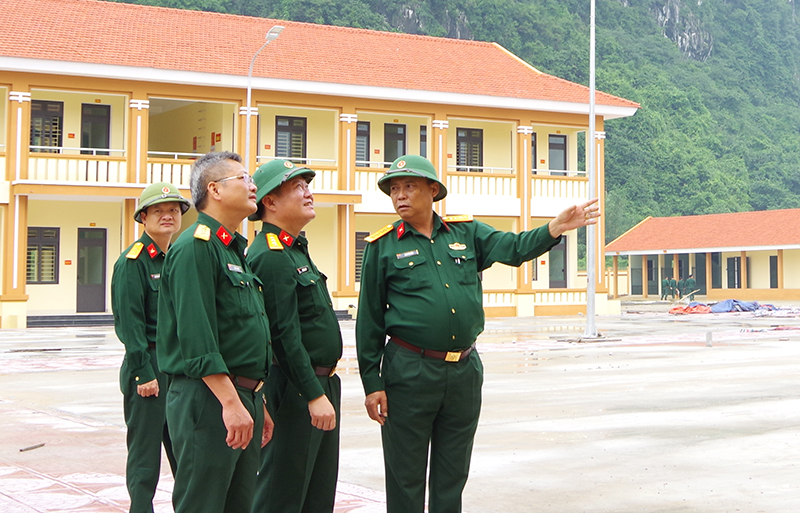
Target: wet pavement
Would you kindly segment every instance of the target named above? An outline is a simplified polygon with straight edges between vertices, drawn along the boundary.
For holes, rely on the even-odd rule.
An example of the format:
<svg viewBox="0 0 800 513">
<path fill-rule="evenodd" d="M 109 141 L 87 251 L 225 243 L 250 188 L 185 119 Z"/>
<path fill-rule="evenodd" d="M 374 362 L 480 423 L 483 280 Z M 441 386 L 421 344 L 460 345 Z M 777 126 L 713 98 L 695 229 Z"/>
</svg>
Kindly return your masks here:
<svg viewBox="0 0 800 513">
<path fill-rule="evenodd" d="M 584 317 L 490 318 L 478 344 L 485 367 L 484 401 L 464 503 L 465 513 L 568 512 L 735 512 L 796 513 L 800 505 L 800 311 L 786 309 L 764 317 L 748 313 L 670 316 L 667 302 L 626 303 L 623 315 L 596 318 L 602 338 L 583 342 Z M 110 328 L 0 330 L 0 513 L 127 512 L 128 499 L 124 483 L 125 431 L 117 374 L 124 350 Z M 341 461 L 336 513 L 385 511 L 379 429 L 364 413 L 362 391 L 355 363 L 354 322 L 342 323 L 346 351 L 339 370 L 343 381 Z M 156 498 L 156 512 L 170 512 L 171 478 L 164 469 Z"/>
</svg>

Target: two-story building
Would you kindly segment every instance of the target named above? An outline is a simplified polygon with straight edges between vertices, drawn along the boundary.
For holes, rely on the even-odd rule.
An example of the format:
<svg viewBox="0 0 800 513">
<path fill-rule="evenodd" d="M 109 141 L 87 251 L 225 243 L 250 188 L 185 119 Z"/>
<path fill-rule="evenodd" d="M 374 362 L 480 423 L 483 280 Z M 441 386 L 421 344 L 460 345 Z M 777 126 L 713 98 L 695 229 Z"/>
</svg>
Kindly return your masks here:
<svg viewBox="0 0 800 513">
<path fill-rule="evenodd" d="M 378 190 L 375 182 L 394 158 L 405 153 L 423 154 L 434 163 L 450 195 L 436 206 L 441 214 L 469 213 L 503 230 L 526 230 L 547 222 L 564 207 L 587 199 L 587 172 L 579 167 L 579 150 L 588 138 L 589 89 L 538 71 L 496 44 L 438 38 L 89 0 L 6 0 L 0 22 L 0 214 L 2 221 L 0 328 L 25 327 L 27 316 L 66 315 L 109 311 L 109 274 L 119 253 L 138 236 L 140 228 L 131 218 L 141 189 L 155 181 L 172 181 L 188 196 L 189 169 L 194 158 L 209 151 L 231 150 L 248 157 L 247 169 L 274 158 L 288 158 L 313 168 L 317 219 L 307 227 L 314 259 L 325 272 L 338 310 L 357 303 L 363 236 L 397 219 L 389 199 Z M 573 231 L 550 254 L 518 269 L 498 265 L 483 273 L 484 301 L 488 315 L 522 315 L 570 313 L 585 309 L 586 289 L 577 276 L 577 239 Z M 597 92 L 596 127 L 601 132 L 605 120 L 633 115 L 639 106 L 632 101 Z M 603 140 L 598 140 L 599 190 L 603 190 Z M 264 48 L 265 35 L 273 25 L 286 28 Z M 244 223 L 241 231 L 252 238 L 257 223 Z M 605 291 L 598 281 L 599 312 L 604 309 Z M 191 210 L 183 220 L 186 227 L 196 216 Z"/>
</svg>

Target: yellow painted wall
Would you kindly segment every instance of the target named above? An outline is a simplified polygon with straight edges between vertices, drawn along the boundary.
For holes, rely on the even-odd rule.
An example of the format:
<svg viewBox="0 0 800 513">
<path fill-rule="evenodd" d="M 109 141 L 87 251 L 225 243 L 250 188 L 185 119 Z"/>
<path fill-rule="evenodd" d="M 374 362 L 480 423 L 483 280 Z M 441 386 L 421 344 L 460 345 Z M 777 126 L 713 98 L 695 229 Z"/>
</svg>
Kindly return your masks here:
<svg viewBox="0 0 800 513">
<path fill-rule="evenodd" d="M 369 158 L 371 162 L 385 162 L 384 124 L 401 124 L 406 125 L 406 153 L 420 155 L 420 129 L 423 125 L 427 127 L 428 149 L 430 153 L 431 139 L 430 116 L 418 116 L 402 115 L 395 113 L 388 114 L 372 112 L 358 112 L 358 121 L 365 121 L 370 123 L 370 139 Z M 428 158 L 432 158 L 429 152 Z"/>
<path fill-rule="evenodd" d="M 783 259 L 784 267 L 784 271 L 783 275 L 784 279 L 784 288 L 800 289 L 800 250 L 784 250 Z"/>
<path fill-rule="evenodd" d="M 236 109 L 234 104 L 228 103 L 194 102 L 185 101 L 183 106 L 155 114 L 150 113 L 149 120 L 149 151 L 155 151 L 189 153 L 206 153 L 210 151 L 233 151 Z M 211 138 L 212 133 L 221 134 L 221 141 L 212 143 Z M 194 150 L 194 137 L 197 137 L 197 148 Z M 158 100 L 152 100 L 157 104 Z"/>
<path fill-rule="evenodd" d="M 558 128 L 551 126 L 534 125 L 533 130 L 537 137 L 536 146 L 537 152 L 536 169 L 541 169 L 545 170 L 549 169 L 549 135 L 567 135 L 567 166 L 569 171 L 585 171 L 585 169 L 578 169 L 578 158 L 577 145 L 579 137 L 585 138 L 585 130 L 581 131 L 574 129 L 560 127 Z"/>
<path fill-rule="evenodd" d="M 64 102 L 63 117 L 63 127 L 62 146 L 66 148 L 79 148 L 81 143 L 81 110 L 82 104 L 111 105 L 110 149 L 125 150 L 125 123 L 127 107 L 127 96 L 96 93 L 82 93 L 46 90 L 31 90 L 33 100 L 55 101 Z M 117 153 L 112 153 L 112 156 L 122 156 Z M 74 137 L 70 138 L 71 133 Z"/>
<path fill-rule="evenodd" d="M 113 265 L 123 249 L 121 239 L 121 224 L 122 202 L 80 201 L 51 201 L 29 200 L 28 225 L 34 227 L 60 227 L 59 269 L 59 283 L 54 285 L 27 285 L 27 292 L 30 298 L 28 302 L 28 315 L 74 314 L 76 310 L 78 255 L 78 228 L 105 228 L 107 244 L 106 301 L 107 309 L 110 313 L 110 287 Z M 69 260 L 71 265 L 64 264 Z"/>
<path fill-rule="evenodd" d="M 338 111 L 327 109 L 313 109 L 271 105 L 269 106 L 259 106 L 259 127 L 258 156 L 274 157 L 276 148 L 275 121 L 276 116 L 285 116 L 306 118 L 306 157 L 312 160 L 307 165 L 336 165 L 338 146 Z"/>
<path fill-rule="evenodd" d="M 9 143 L 6 139 L 7 135 L 6 124 L 6 120 L 8 104 L 8 88 L 0 87 L 0 154 L 5 152 Z M 4 170 L 4 167 L 0 167 L 0 170 Z"/>
<path fill-rule="evenodd" d="M 750 262 L 750 276 L 749 280 L 751 288 L 758 289 L 766 289 L 770 288 L 769 259 L 770 255 L 777 255 L 777 251 L 770 252 L 763 251 L 748 253 Z"/>
<path fill-rule="evenodd" d="M 457 128 L 483 129 L 483 166 L 493 168 L 507 168 L 496 171 L 503 173 L 512 173 L 516 159 L 516 128 L 513 123 L 505 122 L 495 122 L 471 119 L 458 119 L 450 118 L 448 133 L 448 154 L 453 156 L 447 159 L 449 171 L 455 171 L 457 160 Z"/>
<path fill-rule="evenodd" d="M 327 285 L 330 292 L 333 292 L 336 288 L 338 272 L 338 261 L 344 257 L 344 249 L 336 250 L 336 207 L 315 207 L 317 217 L 304 228 L 309 242 L 309 252 L 312 259 L 321 272 L 328 277 Z"/>
</svg>

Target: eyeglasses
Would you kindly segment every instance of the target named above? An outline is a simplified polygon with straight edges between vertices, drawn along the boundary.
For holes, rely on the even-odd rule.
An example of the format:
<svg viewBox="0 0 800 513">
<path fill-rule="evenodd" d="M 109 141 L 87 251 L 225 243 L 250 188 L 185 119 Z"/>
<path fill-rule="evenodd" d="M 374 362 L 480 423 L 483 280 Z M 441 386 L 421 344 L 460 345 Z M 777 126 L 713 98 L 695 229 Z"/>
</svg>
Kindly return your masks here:
<svg viewBox="0 0 800 513">
<path fill-rule="evenodd" d="M 253 179 L 249 174 L 245 172 L 244 174 L 238 175 L 228 177 L 217 180 L 214 181 L 217 183 L 221 183 L 230 180 L 238 179 L 242 179 L 246 185 L 253 183 Z"/>
</svg>

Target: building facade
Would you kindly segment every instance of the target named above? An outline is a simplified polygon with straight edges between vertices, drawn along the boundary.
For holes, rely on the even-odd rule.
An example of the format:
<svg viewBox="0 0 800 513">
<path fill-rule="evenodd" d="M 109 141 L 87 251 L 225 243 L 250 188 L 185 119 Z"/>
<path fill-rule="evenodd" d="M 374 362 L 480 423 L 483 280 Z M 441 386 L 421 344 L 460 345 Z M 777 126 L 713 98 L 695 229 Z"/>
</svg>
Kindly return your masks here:
<svg viewBox="0 0 800 513">
<path fill-rule="evenodd" d="M 685 280 L 691 273 L 696 281 L 696 299 L 712 301 L 730 299 L 767 301 L 772 300 L 800 300 L 800 209 L 780 210 L 656 218 L 649 217 L 606 246 L 606 255 L 613 257 L 615 271 L 619 256 L 627 256 L 629 262 L 626 289 L 620 291 L 615 272 L 611 272 L 612 289 L 616 297 L 621 294 L 646 298 L 660 296 L 660 282 L 665 277 Z"/>
<path fill-rule="evenodd" d="M 336 309 L 346 309 L 357 303 L 363 236 L 397 219 L 389 199 L 377 189 L 377 180 L 395 157 L 407 153 L 422 154 L 434 163 L 450 195 L 436 206 L 443 215 L 468 213 L 500 229 L 518 231 L 545 224 L 565 206 L 588 199 L 586 171 L 578 168 L 579 148 L 588 137 L 588 89 L 537 71 L 496 44 L 454 40 L 88 0 L 8 0 L 0 28 L 0 154 L 0 214 L 2 221 L 0 328 L 25 327 L 27 316 L 109 312 L 110 271 L 121 250 L 138 237 L 140 227 L 131 219 L 139 195 L 147 183 L 173 181 L 188 198 L 189 171 L 194 158 L 209 151 L 235 151 L 248 158 L 248 170 L 272 158 L 289 158 L 317 171 L 312 185 L 318 218 L 307 227 L 314 259 L 326 274 Z M 577 277 L 577 240 L 574 231 L 553 252 L 519 269 L 497 266 L 483 273 L 484 303 L 488 315 L 535 315 L 572 313 L 585 309 L 586 293 Z M 597 92 L 597 130 L 602 130 L 604 120 L 633 115 L 638 104 Z M 264 35 L 273 26 L 285 26 L 278 38 L 265 45 Z M 602 191 L 602 139 L 598 138 L 599 187 Z M 260 223 L 245 223 L 241 229 L 251 239 Z M 195 214 L 190 210 L 183 222 L 188 227 Z"/>
</svg>

